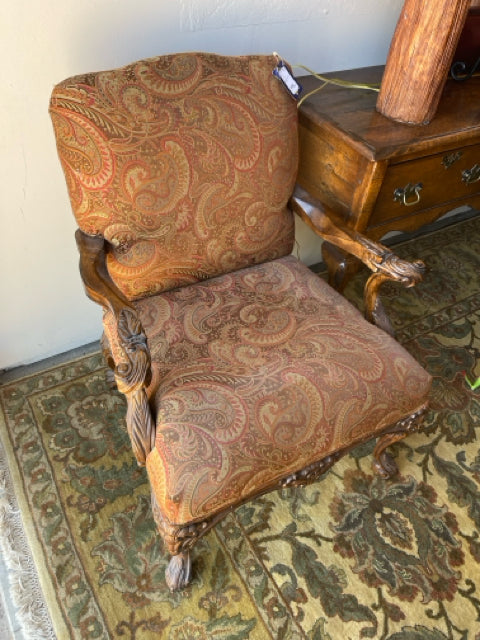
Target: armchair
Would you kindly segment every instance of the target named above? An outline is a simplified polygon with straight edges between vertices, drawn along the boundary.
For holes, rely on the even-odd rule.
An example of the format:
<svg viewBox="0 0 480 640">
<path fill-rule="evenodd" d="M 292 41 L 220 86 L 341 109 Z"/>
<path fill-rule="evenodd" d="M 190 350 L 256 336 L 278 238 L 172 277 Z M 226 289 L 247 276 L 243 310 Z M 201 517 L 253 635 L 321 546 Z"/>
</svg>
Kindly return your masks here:
<svg viewBox="0 0 480 640">
<path fill-rule="evenodd" d="M 377 472 L 390 477 L 397 467 L 385 447 L 419 428 L 426 409 L 431 377 L 394 339 L 377 293 L 385 279 L 412 286 L 422 278 L 423 264 L 400 261 L 388 249 L 342 226 L 341 221 L 295 185 L 298 154 L 296 105 L 272 73 L 277 60 L 272 56 L 227 57 L 200 52 L 145 59 L 123 68 L 73 77 L 54 87 L 49 108 L 76 222 L 81 274 L 88 296 L 104 308 L 103 351 L 118 388 L 127 397 L 127 428 L 138 463 L 146 466 L 151 486 L 153 515 L 171 557 L 165 576 L 171 590 L 182 588 L 191 580 L 190 549 L 229 511 L 264 492 L 313 482 L 353 446 L 378 436 L 373 462 Z M 291 255 L 294 238 L 293 210 L 327 241 L 354 254 L 372 270 L 365 293 L 366 320 L 346 299 Z"/>
</svg>

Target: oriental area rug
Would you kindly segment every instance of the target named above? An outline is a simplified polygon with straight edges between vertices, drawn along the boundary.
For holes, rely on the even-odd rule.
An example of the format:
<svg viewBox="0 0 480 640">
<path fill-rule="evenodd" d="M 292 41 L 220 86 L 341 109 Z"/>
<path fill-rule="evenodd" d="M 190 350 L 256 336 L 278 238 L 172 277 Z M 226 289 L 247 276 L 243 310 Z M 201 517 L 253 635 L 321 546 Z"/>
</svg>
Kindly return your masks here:
<svg viewBox="0 0 480 640">
<path fill-rule="evenodd" d="M 181 593 L 169 593 L 163 577 L 167 560 L 151 516 L 147 476 L 134 460 L 124 426 L 125 403 L 121 396 L 107 389 L 103 360 L 98 352 L 1 386 L 3 459 L 0 523 L 1 544 L 14 574 L 11 587 L 28 637 L 69 639 L 263 640 L 267 639 L 349 640 L 372 638 L 383 640 L 480 640 L 480 390 L 468 385 L 480 376 L 480 219 L 473 218 L 396 246 L 395 251 L 406 259 L 422 258 L 430 269 L 422 284 L 411 290 L 385 285 L 383 300 L 401 343 L 432 373 L 434 384 L 425 429 L 392 447 L 401 473 L 389 482 L 372 475 L 372 444 L 358 447 L 334 466 L 321 480 L 307 488 L 276 492 L 249 503 L 227 517 L 194 548 L 194 582 Z M 346 292 L 353 299 L 359 299 L 364 275 L 359 273 Z"/>
</svg>

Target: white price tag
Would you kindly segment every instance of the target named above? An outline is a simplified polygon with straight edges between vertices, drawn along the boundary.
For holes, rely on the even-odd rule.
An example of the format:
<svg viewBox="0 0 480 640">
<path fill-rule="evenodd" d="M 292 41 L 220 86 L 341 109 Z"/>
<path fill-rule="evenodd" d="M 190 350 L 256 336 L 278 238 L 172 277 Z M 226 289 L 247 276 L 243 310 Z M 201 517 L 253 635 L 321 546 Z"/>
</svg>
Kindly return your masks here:
<svg viewBox="0 0 480 640">
<path fill-rule="evenodd" d="M 298 99 L 302 91 L 302 87 L 296 80 L 291 73 L 288 68 L 281 59 L 273 70 L 273 74 L 280 79 L 286 88 L 295 99 Z"/>
</svg>

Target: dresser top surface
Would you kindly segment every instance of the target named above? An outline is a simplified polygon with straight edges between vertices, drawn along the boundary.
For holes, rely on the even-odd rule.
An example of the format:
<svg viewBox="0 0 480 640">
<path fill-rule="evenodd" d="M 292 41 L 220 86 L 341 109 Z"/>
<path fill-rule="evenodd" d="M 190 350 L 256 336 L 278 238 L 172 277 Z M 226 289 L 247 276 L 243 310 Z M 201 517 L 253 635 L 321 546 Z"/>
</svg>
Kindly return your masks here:
<svg viewBox="0 0 480 640">
<path fill-rule="evenodd" d="M 306 100 L 299 109 L 300 123 L 332 129 L 364 155 L 375 161 L 402 156 L 426 154 L 435 150 L 480 142 L 480 77 L 476 76 L 461 83 L 448 78 L 435 116 L 428 125 L 408 125 L 395 122 L 378 113 L 375 108 L 378 93 L 367 89 L 355 89 L 329 85 Z M 380 83 L 384 67 L 379 66 L 329 73 L 324 76 L 365 84 Z M 321 85 L 320 81 L 312 76 L 306 76 L 299 79 L 306 93 Z"/>
</svg>

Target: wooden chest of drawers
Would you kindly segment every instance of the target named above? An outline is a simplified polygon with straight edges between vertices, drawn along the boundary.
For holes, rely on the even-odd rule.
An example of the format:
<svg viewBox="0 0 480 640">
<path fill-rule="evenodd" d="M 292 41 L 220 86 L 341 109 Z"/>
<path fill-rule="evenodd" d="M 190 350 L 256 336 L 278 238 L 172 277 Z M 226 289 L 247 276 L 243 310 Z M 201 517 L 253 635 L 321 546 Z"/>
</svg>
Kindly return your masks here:
<svg viewBox="0 0 480 640">
<path fill-rule="evenodd" d="M 414 231 L 459 206 L 467 204 L 480 209 L 480 76 L 461 83 L 448 79 L 435 119 L 427 126 L 413 126 L 393 122 L 375 111 L 377 92 L 328 85 L 303 103 L 299 111 L 300 133 L 300 154 L 299 183 L 342 216 L 348 225 L 378 241 L 390 231 Z M 380 83 L 383 66 L 326 74 L 332 77 L 364 83 Z M 342 258 L 333 254 L 326 258 L 330 269 L 342 270 L 346 273 L 354 270 L 354 266 L 340 265 Z M 310 76 L 302 79 L 305 93 L 318 86 L 319 81 Z M 336 277 L 339 285 L 344 274 L 339 272 Z"/>
</svg>

